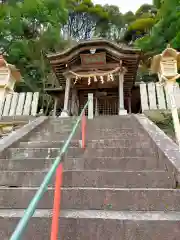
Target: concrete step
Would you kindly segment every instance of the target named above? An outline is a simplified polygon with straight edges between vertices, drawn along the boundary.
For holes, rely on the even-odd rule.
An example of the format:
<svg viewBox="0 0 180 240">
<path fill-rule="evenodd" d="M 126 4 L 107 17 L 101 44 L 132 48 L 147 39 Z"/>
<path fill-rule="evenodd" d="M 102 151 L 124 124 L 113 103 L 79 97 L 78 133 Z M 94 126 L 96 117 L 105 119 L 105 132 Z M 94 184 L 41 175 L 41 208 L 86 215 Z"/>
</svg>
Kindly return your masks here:
<svg viewBox="0 0 180 240">
<path fill-rule="evenodd" d="M 8 148 L 4 153 L 0 155 L 1 158 L 8 159 L 12 159 L 29 158 L 45 158 L 43 159 L 55 158 L 58 156 L 60 149 L 61 148 Z M 68 149 L 67 156 L 76 157 L 80 156 L 84 153 L 84 149 L 83 149 L 79 147 L 69 147 Z"/>
<path fill-rule="evenodd" d="M 99 129 L 106 128 L 120 128 L 118 129 L 126 128 L 143 129 L 141 125 L 136 119 L 136 118 L 132 120 L 125 119 L 123 120 L 119 119 L 113 120 L 115 119 L 109 119 L 105 120 L 105 116 L 103 119 L 96 121 L 96 119 L 90 120 L 87 121 L 87 127 L 90 128 Z"/>
<path fill-rule="evenodd" d="M 18 143 L 18 147 L 21 148 L 60 148 L 64 146 L 62 145 L 64 145 L 66 141 L 62 140 L 63 141 L 51 141 L 53 142 L 45 141 L 31 141 L 33 142 L 29 141 L 23 142 Z M 73 141 L 70 143 L 70 147 L 81 147 L 81 145 L 80 141 L 76 140 L 78 141 Z M 17 145 L 16 146 L 17 148 Z"/>
<path fill-rule="evenodd" d="M 96 148 L 115 147 L 113 148 L 127 147 L 131 146 L 131 148 L 148 148 L 151 143 L 151 141 L 150 140 L 142 141 L 142 142 L 131 140 L 133 139 L 124 139 L 116 140 L 112 139 L 100 140 L 88 140 L 87 138 L 86 142 L 86 146 L 92 148 Z M 45 141 L 35 141 L 29 142 L 31 141 L 21 142 L 18 144 L 19 148 L 59 148 L 63 146 L 63 143 L 64 145 L 66 141 L 52 141 L 52 142 L 44 140 Z M 80 147 L 80 140 L 75 140 L 77 141 L 71 141 L 70 146 L 73 147 Z"/>
<path fill-rule="evenodd" d="M 93 134 L 94 135 L 99 135 L 103 137 L 104 136 L 113 136 L 117 134 L 120 135 L 124 135 L 126 134 L 132 136 L 134 135 L 139 136 L 146 136 L 144 132 L 140 132 L 138 129 L 130 128 L 122 129 L 122 128 L 104 129 L 94 129 L 90 128 L 89 130 L 87 127 L 87 134 L 89 135 Z M 71 132 L 72 130 L 72 128 L 61 128 L 63 127 L 53 129 L 48 127 L 41 129 L 41 131 L 34 131 L 34 133 L 40 133 L 45 135 L 43 136 L 49 136 L 51 134 L 55 135 L 59 135 L 65 133 Z M 79 129 L 80 131 L 80 126 Z"/>
<path fill-rule="evenodd" d="M 85 157 L 116 157 L 150 157 L 154 158 L 158 156 L 157 155 L 156 151 L 152 148 L 142 148 L 122 147 L 118 148 L 114 147 L 96 148 L 87 147 L 85 150 L 79 147 L 71 147 L 68 149 L 67 156 L 70 157 L 78 157 L 83 155 Z M 22 158 L 55 158 L 59 153 L 60 148 L 10 148 L 5 151 L 5 153 L 1 154 L 1 158 L 17 159 Z"/>
<path fill-rule="evenodd" d="M 180 190 L 172 189 L 143 189 L 118 188 L 114 189 L 110 188 L 101 188 L 103 189 L 95 188 L 62 188 L 62 197 L 61 208 L 64 209 L 91 210 L 135 211 L 180 211 Z M 0 188 L 0 209 L 15 209 L 26 208 L 38 189 L 39 188 L 27 188 Z M 54 188 L 49 188 L 38 205 L 38 209 L 51 209 L 53 205 Z"/>
<path fill-rule="evenodd" d="M 64 169 L 70 170 L 75 169 L 84 170 L 82 169 L 89 170 L 114 170 L 121 169 L 121 171 L 127 170 L 131 171 L 150 170 L 167 170 L 169 165 L 165 163 L 160 161 L 155 158 L 144 158 L 146 157 L 138 158 L 134 157 L 130 158 L 118 158 L 120 157 L 114 158 L 109 158 L 105 157 L 107 158 L 89 158 L 85 159 L 81 158 L 67 158 L 64 164 Z M 11 160 L 5 159 L 0 159 L 0 171 L 29 171 L 48 170 L 54 161 L 54 158 L 47 159 L 41 158 L 27 158 L 23 159 L 12 159 Z"/>
<path fill-rule="evenodd" d="M 54 161 L 54 157 L 53 159 L 35 158 L 29 159 L 29 158 L 27 159 L 19 159 L 13 160 L 15 159 L 10 160 L 6 159 L 0 159 L 0 171 L 43 171 L 41 170 L 45 171 L 46 170 L 47 172 Z"/>
<path fill-rule="evenodd" d="M 122 188 L 174 188 L 176 187 L 176 182 L 174 176 L 170 173 L 163 171 L 111 171 L 93 170 L 95 171 L 83 170 L 65 170 L 63 174 L 63 187 L 87 187 L 106 188 L 110 187 L 115 188 L 117 187 Z M 19 187 L 24 186 L 35 187 L 40 186 L 47 172 L 39 171 L 29 171 L 23 172 L 25 171 L 20 172 L 16 171 L 2 171 L 0 175 L 0 186 L 11 187 Z M 54 179 L 50 185 L 50 186 L 54 185 Z"/>
<path fill-rule="evenodd" d="M 84 155 L 85 156 L 98 157 L 136 157 L 157 157 L 157 153 L 155 149 L 151 148 L 146 148 L 142 147 L 138 148 L 129 146 L 130 147 L 118 147 L 120 148 L 113 147 L 95 148 L 91 148 L 89 147 L 85 150 Z"/>
<path fill-rule="evenodd" d="M 96 240 L 94 239 L 103 240 L 131 240 L 129 239 L 138 240 L 142 239 L 155 240 L 178 240 L 180 235 L 180 227 L 179 229 L 180 216 L 179 212 L 129 212 L 85 210 L 65 210 L 61 212 L 61 217 L 59 223 L 59 235 L 58 239 L 69 240 Z M 30 240 L 49 240 L 51 225 L 52 212 L 49 210 L 37 210 L 31 219 L 23 236 L 23 239 Z M 1 239 L 9 239 L 17 224 L 23 214 L 24 210 L 0 210 L 0 233 Z"/>
<path fill-rule="evenodd" d="M 67 132 L 55 134 L 50 132 L 45 133 L 45 134 L 41 132 L 31 134 L 31 135 L 26 137 L 26 138 L 23 139 L 23 141 L 31 141 L 29 142 L 36 141 L 43 141 L 45 140 L 50 142 L 54 141 L 58 141 L 67 140 L 68 136 L 70 135 L 70 131 L 67 131 Z M 74 136 L 73 139 L 79 140 L 80 138 L 81 140 L 81 135 L 78 131 Z"/>
<path fill-rule="evenodd" d="M 73 116 L 73 117 L 64 118 L 60 117 L 60 118 L 49 117 L 49 123 L 58 123 L 63 124 L 76 122 L 78 117 Z"/>
<path fill-rule="evenodd" d="M 109 134 L 103 135 L 92 131 L 92 133 L 88 132 L 86 134 L 86 139 L 91 140 L 108 140 L 113 138 L 115 140 L 131 140 L 135 142 L 141 142 L 149 140 L 144 134 L 130 133 L 125 133 L 121 134 L 117 133 L 115 135 Z M 47 141 L 51 142 L 54 141 L 58 141 L 67 140 L 68 136 L 69 136 L 70 132 L 69 133 L 61 134 L 51 134 L 45 135 L 40 133 L 38 134 L 33 133 L 32 135 L 25 138 L 24 139 L 23 141 L 27 141 L 31 142 L 36 141 L 42 142 L 40 141 Z M 75 140 L 80 140 L 81 138 L 81 131 L 77 132 L 73 138 Z"/>
</svg>

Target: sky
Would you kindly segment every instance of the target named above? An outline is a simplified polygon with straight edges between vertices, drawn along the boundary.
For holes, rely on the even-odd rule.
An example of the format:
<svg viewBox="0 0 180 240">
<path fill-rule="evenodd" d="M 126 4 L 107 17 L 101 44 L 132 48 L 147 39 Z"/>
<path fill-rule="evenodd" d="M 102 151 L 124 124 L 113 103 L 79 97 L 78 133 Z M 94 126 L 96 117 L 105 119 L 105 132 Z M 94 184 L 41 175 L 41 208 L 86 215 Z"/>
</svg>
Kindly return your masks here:
<svg viewBox="0 0 180 240">
<path fill-rule="evenodd" d="M 104 4 L 115 5 L 119 6 L 121 12 L 124 13 L 128 11 L 132 11 L 135 12 L 141 5 L 145 3 L 152 4 L 152 0 L 94 0 L 92 1 L 96 4 L 106 5 Z"/>
</svg>

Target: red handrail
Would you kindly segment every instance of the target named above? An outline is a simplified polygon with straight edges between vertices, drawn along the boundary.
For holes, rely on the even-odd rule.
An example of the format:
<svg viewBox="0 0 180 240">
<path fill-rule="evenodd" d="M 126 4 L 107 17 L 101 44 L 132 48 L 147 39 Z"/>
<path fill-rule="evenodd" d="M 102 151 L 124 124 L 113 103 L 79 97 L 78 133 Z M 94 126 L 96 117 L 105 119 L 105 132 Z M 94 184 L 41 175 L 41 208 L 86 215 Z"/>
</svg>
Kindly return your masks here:
<svg viewBox="0 0 180 240">
<path fill-rule="evenodd" d="M 58 238 L 59 220 L 60 213 L 61 199 L 62 182 L 63 168 L 63 163 L 61 163 L 58 167 L 56 171 L 55 187 L 54 196 L 53 214 L 52 217 L 51 235 L 51 240 L 57 240 Z M 86 130 L 86 119 L 85 112 L 84 110 L 81 121 L 81 128 L 82 146 L 80 146 L 84 149 L 85 148 Z"/>
<path fill-rule="evenodd" d="M 63 168 L 63 164 L 61 163 L 58 167 L 56 171 L 55 189 L 54 196 L 54 200 L 53 213 L 52 218 L 51 235 L 51 240 L 57 240 L 58 238 L 58 234 L 59 220 L 60 208 L 61 200 L 61 196 L 62 178 Z"/>
</svg>

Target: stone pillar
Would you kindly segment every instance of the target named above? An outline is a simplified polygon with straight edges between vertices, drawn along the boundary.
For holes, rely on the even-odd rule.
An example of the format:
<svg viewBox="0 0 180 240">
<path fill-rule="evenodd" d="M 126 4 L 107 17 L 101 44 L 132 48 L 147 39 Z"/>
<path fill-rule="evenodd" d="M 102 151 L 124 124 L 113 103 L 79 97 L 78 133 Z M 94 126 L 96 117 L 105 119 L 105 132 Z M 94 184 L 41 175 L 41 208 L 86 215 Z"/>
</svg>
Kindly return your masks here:
<svg viewBox="0 0 180 240">
<path fill-rule="evenodd" d="M 70 89 L 71 79 L 68 77 L 66 80 L 66 85 L 64 99 L 64 107 L 62 112 L 61 113 L 61 117 L 68 117 L 69 115 L 68 104 L 69 106 L 68 102 L 69 104 L 69 97 Z"/>
<path fill-rule="evenodd" d="M 123 86 L 124 82 L 124 72 L 120 72 L 119 75 L 119 115 L 127 115 L 127 110 L 124 109 L 124 90 Z"/>
</svg>

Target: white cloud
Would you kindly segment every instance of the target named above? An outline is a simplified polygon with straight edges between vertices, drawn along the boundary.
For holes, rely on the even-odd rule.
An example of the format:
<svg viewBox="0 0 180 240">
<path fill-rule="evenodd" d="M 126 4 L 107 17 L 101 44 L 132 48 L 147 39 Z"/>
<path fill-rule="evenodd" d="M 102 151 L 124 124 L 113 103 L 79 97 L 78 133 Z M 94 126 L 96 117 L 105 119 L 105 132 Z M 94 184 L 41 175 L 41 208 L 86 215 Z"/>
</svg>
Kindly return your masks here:
<svg viewBox="0 0 180 240">
<path fill-rule="evenodd" d="M 94 0 L 92 1 L 96 4 L 106 5 L 104 4 L 115 5 L 119 6 L 121 12 L 125 13 L 126 12 L 131 10 L 131 11 L 135 12 L 141 5 L 145 3 L 152 4 L 152 0 Z"/>
</svg>

